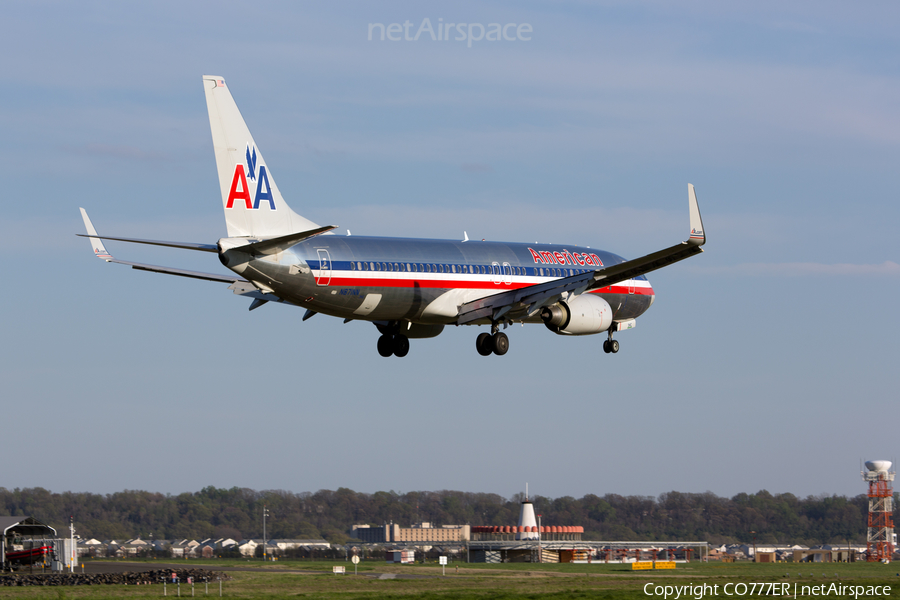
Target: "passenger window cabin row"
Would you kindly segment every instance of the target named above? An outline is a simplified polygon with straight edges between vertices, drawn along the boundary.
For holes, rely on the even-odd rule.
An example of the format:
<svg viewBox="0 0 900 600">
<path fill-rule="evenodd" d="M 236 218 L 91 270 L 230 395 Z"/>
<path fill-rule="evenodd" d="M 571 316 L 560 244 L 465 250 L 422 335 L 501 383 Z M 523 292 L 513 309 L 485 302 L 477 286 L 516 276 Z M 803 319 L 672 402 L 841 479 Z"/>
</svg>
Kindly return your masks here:
<svg viewBox="0 0 900 600">
<path fill-rule="evenodd" d="M 580 273 L 588 272 L 588 269 L 529 267 L 522 267 L 507 265 L 469 265 L 447 264 L 414 263 L 370 262 L 350 261 L 351 270 L 360 271 L 437 273 L 473 274 L 554 277 L 566 277 Z"/>
</svg>

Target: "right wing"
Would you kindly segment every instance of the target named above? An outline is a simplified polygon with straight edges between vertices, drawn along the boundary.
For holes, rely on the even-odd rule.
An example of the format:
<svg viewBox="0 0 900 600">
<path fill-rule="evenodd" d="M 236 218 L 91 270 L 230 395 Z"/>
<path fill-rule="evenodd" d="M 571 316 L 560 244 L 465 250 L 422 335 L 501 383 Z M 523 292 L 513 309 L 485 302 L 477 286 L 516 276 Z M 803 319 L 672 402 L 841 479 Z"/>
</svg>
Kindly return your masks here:
<svg viewBox="0 0 900 600">
<path fill-rule="evenodd" d="M 543 306 L 561 300 L 564 294 L 570 293 L 578 295 L 591 290 L 610 286 L 650 272 L 701 253 L 706 239 L 693 184 L 689 184 L 689 212 L 691 232 L 687 241 L 639 258 L 596 270 L 485 297 L 461 305 L 457 323 L 461 325 L 485 318 L 498 321 L 511 311 L 524 310 L 530 316 Z"/>
</svg>

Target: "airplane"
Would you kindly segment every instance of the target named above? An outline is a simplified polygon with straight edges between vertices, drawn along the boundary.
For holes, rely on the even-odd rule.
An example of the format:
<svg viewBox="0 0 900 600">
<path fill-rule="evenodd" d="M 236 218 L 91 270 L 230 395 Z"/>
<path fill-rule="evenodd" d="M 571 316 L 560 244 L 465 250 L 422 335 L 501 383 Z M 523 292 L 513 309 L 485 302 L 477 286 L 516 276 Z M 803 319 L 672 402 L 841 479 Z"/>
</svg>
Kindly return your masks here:
<svg viewBox="0 0 900 600">
<path fill-rule="evenodd" d="M 630 261 L 606 251 L 564 244 L 534 244 L 468 240 L 415 239 L 334 234 L 335 225 L 320 226 L 293 211 L 285 201 L 222 76 L 202 76 L 228 236 L 213 243 L 186 243 L 98 235 L 84 208 L 80 208 L 87 234 L 96 257 L 107 262 L 129 265 L 136 269 L 228 284 L 233 293 L 251 300 L 250 311 L 272 301 L 305 308 L 304 321 L 317 314 L 373 323 L 378 330 L 377 351 L 383 357 L 408 355 L 411 339 L 436 337 L 449 325 L 487 325 L 491 329 L 476 336 L 476 351 L 483 356 L 507 354 L 510 339 L 502 330 L 515 323 L 542 324 L 555 334 L 570 336 L 605 334 L 604 353 L 617 353 L 620 346 L 613 333 L 633 328 L 637 318 L 650 308 L 656 296 L 645 274 L 698 254 L 706 239 L 693 184 L 688 184 L 690 235 L 686 241 Z M 138 243 L 215 253 L 232 276 L 117 260 L 107 251 L 102 240 Z"/>
</svg>

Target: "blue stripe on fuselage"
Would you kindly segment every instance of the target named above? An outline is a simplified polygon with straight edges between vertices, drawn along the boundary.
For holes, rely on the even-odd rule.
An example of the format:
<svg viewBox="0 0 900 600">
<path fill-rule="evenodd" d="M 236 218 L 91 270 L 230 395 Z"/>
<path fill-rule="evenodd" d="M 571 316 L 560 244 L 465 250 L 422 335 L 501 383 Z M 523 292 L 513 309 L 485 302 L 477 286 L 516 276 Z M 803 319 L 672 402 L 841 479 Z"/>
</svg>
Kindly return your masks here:
<svg viewBox="0 0 900 600">
<path fill-rule="evenodd" d="M 525 276 L 541 276 L 535 269 L 544 268 L 544 276 L 567 276 L 583 270 L 594 270 L 602 267 L 588 264 L 580 265 L 577 260 L 585 254 L 598 256 L 605 267 L 626 261 L 622 257 L 605 251 L 582 247 L 551 244 L 535 244 L 442 240 L 356 236 L 320 236 L 292 247 L 292 253 L 305 261 L 314 269 L 319 269 L 319 249 L 328 250 L 331 261 L 331 270 L 357 271 L 357 263 L 391 263 L 391 268 L 380 267 L 374 270 L 394 271 L 394 264 L 403 265 L 403 271 L 407 271 L 406 264 L 453 266 L 459 267 L 475 265 L 489 272 L 493 263 L 508 264 L 512 267 L 525 267 Z M 537 262 L 530 251 L 553 254 L 555 263 Z M 563 271 L 558 275 L 550 275 L 546 269 L 558 269 Z M 557 253 L 567 261 L 562 265 L 556 258 Z M 635 279 L 647 280 L 643 275 Z"/>
</svg>

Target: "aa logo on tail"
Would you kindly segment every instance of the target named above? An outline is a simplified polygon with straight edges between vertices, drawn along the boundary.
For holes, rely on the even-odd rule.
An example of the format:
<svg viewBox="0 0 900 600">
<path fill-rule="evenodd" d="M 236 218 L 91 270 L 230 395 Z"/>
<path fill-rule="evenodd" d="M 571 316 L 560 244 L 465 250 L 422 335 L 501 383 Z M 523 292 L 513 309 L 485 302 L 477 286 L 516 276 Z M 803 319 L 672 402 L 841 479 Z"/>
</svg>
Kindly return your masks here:
<svg viewBox="0 0 900 600">
<path fill-rule="evenodd" d="M 265 165 L 259 165 L 257 174 L 257 152 L 255 146 L 251 147 L 248 143 L 246 153 L 246 164 L 240 163 L 235 165 L 234 174 L 225 209 L 233 209 L 235 200 L 243 200 L 245 208 L 251 210 L 259 209 L 261 201 L 267 201 L 271 210 L 276 210 L 276 208 Z M 250 188 L 248 184 L 248 176 L 251 181 L 257 181 L 255 196 L 251 197 Z"/>
</svg>

